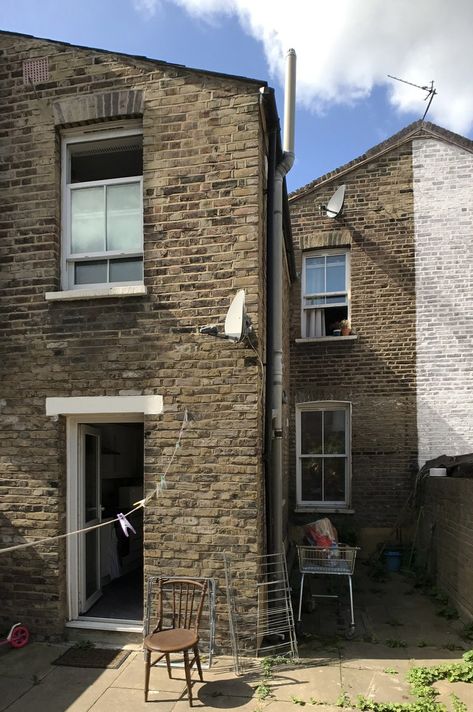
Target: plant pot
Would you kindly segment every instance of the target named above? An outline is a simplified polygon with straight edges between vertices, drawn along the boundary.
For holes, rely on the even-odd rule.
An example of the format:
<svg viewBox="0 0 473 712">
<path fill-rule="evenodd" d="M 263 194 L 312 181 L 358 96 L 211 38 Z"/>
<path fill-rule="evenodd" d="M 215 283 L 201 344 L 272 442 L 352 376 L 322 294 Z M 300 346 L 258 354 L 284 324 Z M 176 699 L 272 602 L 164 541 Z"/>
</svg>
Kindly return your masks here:
<svg viewBox="0 0 473 712">
<path fill-rule="evenodd" d="M 334 331 L 333 329 L 332 335 L 335 336 L 340 336 L 341 334 L 341 330 L 339 329 L 335 329 Z"/>
</svg>

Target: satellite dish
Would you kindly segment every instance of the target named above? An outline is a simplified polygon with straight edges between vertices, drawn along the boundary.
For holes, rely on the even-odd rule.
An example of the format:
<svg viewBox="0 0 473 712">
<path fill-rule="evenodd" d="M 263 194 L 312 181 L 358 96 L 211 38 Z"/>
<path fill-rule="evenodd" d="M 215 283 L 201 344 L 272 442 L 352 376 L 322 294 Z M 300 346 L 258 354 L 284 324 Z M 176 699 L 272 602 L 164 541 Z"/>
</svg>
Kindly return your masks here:
<svg viewBox="0 0 473 712">
<path fill-rule="evenodd" d="M 335 218 L 339 216 L 343 208 L 345 193 L 346 189 L 346 185 L 341 185 L 335 192 L 326 207 L 326 213 L 327 217 L 331 218 Z"/>
<path fill-rule="evenodd" d="M 226 315 L 224 329 L 226 338 L 236 342 L 240 341 L 248 334 L 251 329 L 251 322 L 245 311 L 245 292 L 243 289 L 238 291 L 231 304 Z"/>
<path fill-rule="evenodd" d="M 251 321 L 246 313 L 245 306 L 245 290 L 239 290 L 233 299 L 226 316 L 224 327 L 224 334 L 220 333 L 217 325 L 208 325 L 200 328 L 199 333 L 219 338 L 226 339 L 236 342 L 240 341 L 248 335 L 252 331 Z"/>
</svg>

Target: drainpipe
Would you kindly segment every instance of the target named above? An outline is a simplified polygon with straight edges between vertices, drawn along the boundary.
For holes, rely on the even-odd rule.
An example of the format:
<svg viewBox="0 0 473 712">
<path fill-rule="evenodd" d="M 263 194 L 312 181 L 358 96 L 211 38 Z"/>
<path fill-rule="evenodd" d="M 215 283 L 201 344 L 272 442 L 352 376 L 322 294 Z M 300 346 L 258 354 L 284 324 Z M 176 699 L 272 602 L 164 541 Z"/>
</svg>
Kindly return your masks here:
<svg viewBox="0 0 473 712">
<path fill-rule="evenodd" d="M 282 418 L 283 382 L 283 273 L 284 264 L 283 249 L 284 240 L 283 231 L 283 189 L 284 179 L 294 163 L 294 136 L 296 61 L 296 54 L 293 48 L 287 52 L 286 62 L 283 151 L 282 157 L 276 168 L 274 178 L 273 226 L 271 265 L 272 277 L 272 302 L 270 327 L 272 334 L 272 381 L 271 388 L 272 422 L 271 467 L 271 497 L 272 527 L 270 549 L 273 553 L 283 552 L 283 532 L 282 509 L 283 496 L 282 477 L 282 448 L 283 426 Z"/>
</svg>

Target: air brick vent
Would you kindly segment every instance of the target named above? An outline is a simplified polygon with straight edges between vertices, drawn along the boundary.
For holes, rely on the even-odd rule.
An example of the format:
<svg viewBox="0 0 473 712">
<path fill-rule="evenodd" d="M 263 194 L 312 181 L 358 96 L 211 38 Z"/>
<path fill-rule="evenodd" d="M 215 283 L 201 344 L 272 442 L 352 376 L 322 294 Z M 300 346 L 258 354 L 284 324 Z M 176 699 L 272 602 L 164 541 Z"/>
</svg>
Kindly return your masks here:
<svg viewBox="0 0 473 712">
<path fill-rule="evenodd" d="M 49 77 L 49 66 L 48 57 L 42 57 L 26 60 L 23 63 L 23 80 L 25 85 L 36 84 L 48 81 Z"/>
</svg>

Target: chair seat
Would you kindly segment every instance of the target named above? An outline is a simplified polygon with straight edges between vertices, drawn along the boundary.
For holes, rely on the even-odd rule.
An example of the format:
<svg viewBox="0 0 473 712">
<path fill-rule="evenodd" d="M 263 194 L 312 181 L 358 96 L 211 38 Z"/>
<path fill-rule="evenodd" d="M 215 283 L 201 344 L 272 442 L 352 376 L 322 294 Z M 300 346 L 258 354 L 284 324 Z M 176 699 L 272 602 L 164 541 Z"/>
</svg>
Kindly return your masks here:
<svg viewBox="0 0 473 712">
<path fill-rule="evenodd" d="M 147 650 L 165 653 L 179 652 L 193 647 L 197 645 L 200 637 L 192 630 L 181 628 L 172 629 L 156 632 L 145 637 L 144 642 L 144 646 Z"/>
</svg>

